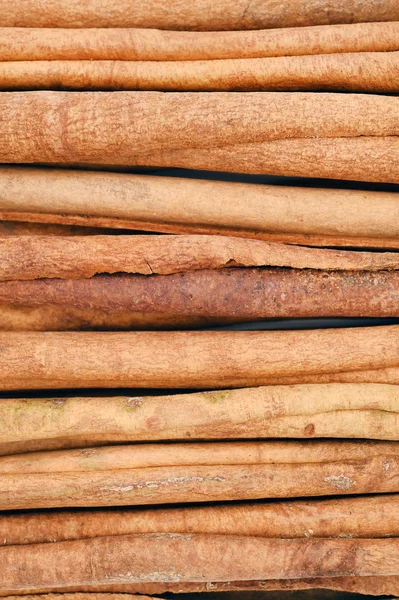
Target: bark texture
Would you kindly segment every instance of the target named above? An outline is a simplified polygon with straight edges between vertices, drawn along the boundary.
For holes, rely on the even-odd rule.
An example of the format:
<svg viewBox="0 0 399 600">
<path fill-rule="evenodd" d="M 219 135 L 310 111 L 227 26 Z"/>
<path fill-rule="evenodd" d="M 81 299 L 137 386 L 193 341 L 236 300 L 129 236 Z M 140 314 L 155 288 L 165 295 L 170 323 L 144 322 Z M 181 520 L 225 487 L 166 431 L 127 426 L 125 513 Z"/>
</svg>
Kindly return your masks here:
<svg viewBox="0 0 399 600">
<path fill-rule="evenodd" d="M 113 275 L 103 275 L 88 279 L 39 279 L 31 281 L 0 281 L 0 303 L 33 306 L 49 305 L 117 312 L 165 313 L 174 315 L 197 316 L 209 319 L 254 320 L 263 319 L 321 317 L 399 317 L 399 272 L 335 271 L 327 272 L 312 270 L 286 269 L 233 269 L 203 270 L 172 275 Z"/>
<path fill-rule="evenodd" d="M 15 592 L 25 589 L 35 590 L 47 587 L 69 585 L 114 584 L 149 582 L 184 582 L 203 583 L 206 572 L 212 581 L 228 582 L 236 577 L 242 580 L 285 579 L 295 579 L 307 577 L 372 576 L 395 576 L 399 559 L 398 540 L 278 540 L 233 536 L 157 534 L 151 535 L 109 537 L 87 540 L 23 546 L 0 547 L 0 562 L 3 572 L 2 588 Z M 16 563 L 21 567 L 17 570 L 12 568 Z M 76 556 L 82 557 L 77 563 Z"/>
<path fill-rule="evenodd" d="M 390 382 L 389 372 L 393 376 L 399 369 L 399 325 L 381 327 L 352 328 L 304 331 L 192 332 L 175 332 L 83 333 L 76 332 L 56 333 L 0 333 L 0 346 L 2 358 L 2 374 L 0 389 L 8 390 L 105 387 L 178 388 L 221 388 L 266 385 L 282 379 L 291 383 L 305 383 L 314 376 L 346 382 L 346 373 L 360 381 L 373 382 L 381 369 L 386 384 Z"/>
<path fill-rule="evenodd" d="M 399 204 L 395 193 L 366 191 L 325 189 L 260 185 L 100 172 L 2 167 L 0 171 L 0 207 L 4 218 L 45 222 L 149 230 L 173 233 L 208 233 L 252 237 L 310 245 L 385 247 L 399 248 Z"/>
<path fill-rule="evenodd" d="M 250 504 L 191 507 L 117 509 L 111 510 L 31 512 L 19 514 L 0 515 L 0 545 L 13 545 L 55 542 L 132 534 L 157 533 L 246 535 L 259 537 L 284 539 L 309 538 L 371 538 L 394 537 L 399 535 L 398 495 L 377 495 L 376 496 L 302 501 L 297 500 Z"/>
<path fill-rule="evenodd" d="M 6 27 L 0 27 L 0 61 L 93 60 L 137 61 L 184 61 L 273 57 L 365 52 L 393 52 L 399 50 L 398 36 L 399 26 L 398 22 L 368 23 L 325 26 L 304 27 L 270 30 L 211 32 L 184 32 L 136 29 L 53 29 Z"/>
<path fill-rule="evenodd" d="M 3 141 L 0 153 L 0 161 L 6 163 L 92 164 L 143 166 L 170 166 L 247 172 L 391 182 L 399 182 L 397 154 L 399 150 L 397 113 L 399 109 L 399 98 L 371 95 L 312 94 L 294 93 L 177 93 L 165 94 L 149 92 L 89 93 L 3 93 L 0 99 L 1 134 Z M 310 160 L 316 153 L 318 161 Z M 47 133 L 43 142 L 42 130 Z M 259 119 L 262 114 L 268 119 Z"/>
<path fill-rule="evenodd" d="M 76 236 L 66 239 L 55 236 L 35 236 L 0 238 L 0 280 L 30 280 L 47 278 L 68 279 L 86 279 L 98 274 L 128 273 L 147 275 L 161 274 L 165 275 L 190 271 L 217 269 L 228 267 L 290 267 L 294 269 L 312 269 L 322 271 L 382 271 L 399 270 L 399 252 L 382 253 L 310 248 L 234 237 L 198 235 L 158 235 L 109 236 Z M 179 278 L 162 279 L 162 286 L 175 285 Z M 244 279 L 256 271 L 239 269 Z M 222 276 L 227 284 L 227 277 L 234 276 L 234 270 L 225 270 L 226 277 Z M 359 279 L 370 277 L 367 273 L 352 274 Z M 205 280 L 214 274 L 209 272 L 203 274 Z"/>
<path fill-rule="evenodd" d="M 81 0 L 72 0 L 66 4 L 61 0 L 22 0 L 11 8 L 7 0 L 0 0 L 0 21 L 2 26 L 11 27 L 65 27 L 69 28 L 100 27 L 128 27 L 210 31 L 215 30 L 266 29 L 270 28 L 379 21 L 399 21 L 399 10 L 396 0 L 371 0 L 366 3 L 362 0 L 345 0 L 338 5 L 335 0 L 286 0 L 282 1 L 270 0 L 238 0 L 233 3 L 223 0 L 215 4 L 209 0 L 202 0 L 195 3 L 188 3 L 183 0 L 146 0 L 109 0 L 106 4 L 101 0 L 92 0 L 89 5 L 82 5 Z"/>
<path fill-rule="evenodd" d="M 47 60 L 0 62 L 0 90 L 59 90 L 66 89 L 77 90 L 176 91 L 319 91 L 386 93 L 395 93 L 399 91 L 399 52 L 365 52 L 286 57 L 166 62 L 137 61 L 89 60 L 67 61 Z"/>
<path fill-rule="evenodd" d="M 43 450 L 86 447 L 121 442 L 172 440 L 199 440 L 251 438 L 353 438 L 399 440 L 399 413 L 397 409 L 399 389 L 396 385 L 376 384 L 314 384 L 291 386 L 270 386 L 258 388 L 206 392 L 168 396 L 138 396 L 9 399 L 0 400 L 0 451 L 2 455 Z"/>
</svg>

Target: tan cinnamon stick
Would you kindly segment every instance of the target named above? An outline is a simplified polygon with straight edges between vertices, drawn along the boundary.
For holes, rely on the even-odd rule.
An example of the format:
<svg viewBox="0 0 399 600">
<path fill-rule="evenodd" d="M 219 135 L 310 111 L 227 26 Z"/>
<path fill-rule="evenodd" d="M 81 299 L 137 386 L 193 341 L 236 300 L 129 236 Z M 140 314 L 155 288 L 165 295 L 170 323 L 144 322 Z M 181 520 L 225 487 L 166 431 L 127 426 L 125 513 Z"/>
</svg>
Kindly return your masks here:
<svg viewBox="0 0 399 600">
<path fill-rule="evenodd" d="M 171 396 L 51 398 L 47 399 L 0 399 L 0 454 L 5 454 L 88 446 L 119 442 L 197 439 L 272 438 L 307 438 L 311 437 L 340 438 L 366 438 L 399 440 L 399 418 L 397 408 L 399 387 L 381 384 L 312 384 L 314 385 L 281 386 L 175 395 Z"/>
<path fill-rule="evenodd" d="M 163 533 L 245 535 L 276 538 L 364 538 L 397 537 L 399 532 L 398 495 L 375 495 L 377 496 L 302 501 L 276 502 L 249 504 L 191 507 L 180 507 L 150 509 L 142 508 L 115 510 L 33 512 L 0 516 L 0 545 L 30 544 L 144 533 Z"/>
<path fill-rule="evenodd" d="M 189 536 L 158 534 L 154 535 L 124 536 L 46 544 L 4 547 L 0 549 L 0 562 L 3 573 L 2 587 L 6 590 L 18 591 L 25 588 L 35 589 L 65 585 L 116 584 L 153 581 L 203 582 L 207 576 L 214 581 L 231 581 L 233 575 L 242 580 L 279 579 L 283 573 L 286 579 L 321 576 L 392 576 L 396 574 L 399 557 L 398 540 L 274 540 L 248 537 L 199 535 Z M 18 569 L 9 567 L 18 564 Z M 82 557 L 77 563 L 76 556 Z"/>
<path fill-rule="evenodd" d="M 3 93 L 0 99 L 1 134 L 3 140 L 0 155 L 1 162 L 71 164 L 97 164 L 190 166 L 194 168 L 208 168 L 202 161 L 212 162 L 212 168 L 230 170 L 229 161 L 234 156 L 235 170 L 258 172 L 261 167 L 263 172 L 301 175 L 303 167 L 317 176 L 320 169 L 327 169 L 325 177 L 349 178 L 348 166 L 344 163 L 345 149 L 365 154 L 357 172 L 351 170 L 351 178 L 358 178 L 361 170 L 367 180 L 393 182 L 397 180 L 395 153 L 398 128 L 397 119 L 399 100 L 394 97 L 363 95 L 280 93 L 201 93 L 169 94 L 130 92 L 110 93 L 17 93 Z M 268 150 L 275 149 L 279 144 L 288 145 L 287 153 L 275 154 L 269 169 L 265 171 Z M 305 154 L 318 150 L 320 166 L 314 167 Z M 322 143 L 333 152 L 327 163 L 318 146 Z M 299 145 L 304 151 L 293 159 Z M 42 134 L 43 126 L 47 132 L 44 145 Z M 259 114 L 268 114 L 268 119 L 259 119 Z M 23 143 L 15 144 L 14 139 L 22 139 Z M 252 156 L 255 148 L 260 157 Z"/>
<path fill-rule="evenodd" d="M 356 457 L 355 453 L 342 451 L 340 459 L 330 462 L 251 464 L 166 466 L 86 471 L 65 471 L 46 473 L 4 473 L 0 480 L 0 510 L 74 507 L 131 506 L 154 504 L 206 502 L 337 495 L 383 493 L 394 493 L 399 491 L 399 469 L 398 452 L 396 447 L 365 451 L 362 458 Z"/>
<path fill-rule="evenodd" d="M 54 236 L 33 236 L 0 238 L 0 280 L 25 280 L 49 278 L 68 279 L 87 279 L 97 274 L 128 273 L 148 275 L 159 274 L 165 275 L 184 272 L 229 267 L 290 267 L 294 269 L 314 269 L 322 271 L 374 271 L 399 270 L 399 253 L 391 252 L 380 253 L 344 251 L 303 247 L 234 237 L 198 235 L 164 236 L 145 235 L 109 236 L 75 236 L 67 239 Z M 163 285 L 167 286 L 168 279 L 162 278 Z M 230 276 L 235 274 L 230 270 Z"/>
<path fill-rule="evenodd" d="M 366 191 L 323 189 L 233 183 L 112 173 L 2 167 L 0 171 L 0 207 L 4 218 L 15 219 L 18 213 L 22 220 L 121 228 L 140 229 L 178 233 L 188 232 L 225 234 L 312 245 L 382 247 L 399 247 L 399 204 L 395 193 Z M 152 243 L 163 243 L 154 239 Z"/>
<path fill-rule="evenodd" d="M 171 388 L 244 387 L 271 384 L 275 378 L 289 378 L 303 384 L 308 376 L 331 375 L 339 377 L 341 373 L 385 369 L 399 369 L 399 326 L 307 331 L 183 332 L 75 333 L 0 333 L 0 344 L 2 360 L 2 375 L 0 385 L 1 390 L 88 387 L 167 387 Z"/>
<path fill-rule="evenodd" d="M 199 316 L 211 319 L 254 320 L 261 319 L 321 317 L 399 317 L 399 272 L 333 271 L 329 272 L 293 269 L 232 269 L 205 270 L 167 275 L 144 276 L 140 275 L 103 275 L 88 279 L 39 279 L 32 281 L 0 281 L 0 303 L 33 306 L 50 305 L 109 311 L 164 313 L 176 315 Z"/>
<path fill-rule="evenodd" d="M 304 442 L 284 441 L 219 442 L 207 443 L 201 442 L 186 444 L 148 444 L 115 446 L 46 452 L 36 452 L 5 457 L 0 457 L 0 474 L 14 474 L 99 472 L 128 469 L 148 469 L 160 467 L 178 467 L 238 465 L 315 464 L 348 461 L 358 461 L 364 458 L 383 457 L 387 460 L 387 470 L 395 467 L 387 457 L 398 455 L 399 449 L 396 442 L 348 442 L 334 441 L 328 442 L 312 440 Z"/>
<path fill-rule="evenodd" d="M 203 91 L 333 91 L 388 93 L 398 92 L 399 52 L 365 52 L 288 57 L 169 62 L 101 61 L 86 60 L 74 61 L 16 61 L 0 63 L 0 90 L 58 90 L 63 89 L 84 90 Z"/>
<path fill-rule="evenodd" d="M 59 0 L 22 0 L 12 8 L 6 0 L 0 2 L 0 21 L 3 26 L 80 28 L 85 27 L 128 27 L 194 30 L 226 30 L 255 29 L 327 24 L 399 20 L 399 11 L 396 0 L 383 0 L 377 4 L 372 2 L 365 3 L 361 0 L 345 0 L 338 5 L 334 0 L 311 1 L 307 0 L 285 0 L 276 4 L 273 0 L 252 1 L 238 0 L 233 3 L 223 0 L 216 5 L 208 0 L 202 0 L 195 3 L 187 3 L 182 0 L 151 0 L 144 4 L 138 0 L 110 0 L 105 7 L 101 0 L 93 0 L 89 6 L 84 6 L 77 0 L 71 1 L 66 4 Z"/>
<path fill-rule="evenodd" d="M 180 61 L 274 57 L 363 52 L 391 52 L 399 50 L 398 36 L 399 30 L 399 22 L 376 22 L 325 26 L 303 27 L 272 30 L 211 32 L 184 32 L 136 29 L 45 29 L 0 27 L 0 61 L 95 60 L 134 61 Z"/>
</svg>

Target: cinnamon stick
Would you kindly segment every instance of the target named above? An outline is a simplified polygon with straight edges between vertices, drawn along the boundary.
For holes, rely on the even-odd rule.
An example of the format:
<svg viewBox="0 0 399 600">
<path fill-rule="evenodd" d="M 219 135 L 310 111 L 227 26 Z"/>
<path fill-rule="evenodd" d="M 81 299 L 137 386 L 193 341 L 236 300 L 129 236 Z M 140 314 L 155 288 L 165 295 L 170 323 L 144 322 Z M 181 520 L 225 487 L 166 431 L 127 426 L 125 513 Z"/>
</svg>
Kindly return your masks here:
<svg viewBox="0 0 399 600">
<path fill-rule="evenodd" d="M 33 306 L 50 305 L 109 311 L 160 313 L 204 317 L 210 319 L 254 320 L 262 319 L 320 317 L 399 317 L 399 272 L 333 271 L 329 272 L 293 269 L 232 269 L 203 270 L 172 275 L 154 275 L 150 276 L 132 275 L 99 276 L 89 279 L 39 279 L 32 281 L 14 281 L 0 282 L 0 303 Z"/>
<path fill-rule="evenodd" d="M 2 359 L 2 373 L 0 389 L 7 390 L 101 387 L 107 388 L 116 387 L 168 388 L 245 387 L 270 384 L 277 378 L 289 378 L 291 383 L 306 383 L 306 378 L 314 376 L 336 376 L 339 380 L 346 371 L 354 374 L 362 381 L 369 381 L 367 370 L 399 369 L 399 326 L 394 326 L 303 331 L 191 332 L 136 332 L 122 333 L 78 332 L 56 333 L 0 333 L 0 344 Z M 391 382 L 384 371 L 385 383 Z"/>
<path fill-rule="evenodd" d="M 54 542 L 131 534 L 160 533 L 244 535 L 268 538 L 290 539 L 299 538 L 366 538 L 397 537 L 399 532 L 398 495 L 376 495 L 367 497 L 356 497 L 333 499 L 291 500 L 287 502 L 247 503 L 215 506 L 155 508 L 139 508 L 110 510 L 32 512 L 27 513 L 0 515 L 0 545 L 12 545 Z"/>
<path fill-rule="evenodd" d="M 215 233 L 311 245 L 381 247 L 399 248 L 399 206 L 395 193 L 366 191 L 273 186 L 124 174 L 116 173 L 1 167 L 0 172 L 0 208 L 3 218 L 15 219 L 18 214 L 22 220 L 53 223 L 149 230 L 173 233 Z M 154 238 L 152 243 L 162 243 Z M 223 203 L 223 215 L 219 210 Z"/>
<path fill-rule="evenodd" d="M 48 278 L 67 279 L 86 279 L 98 274 L 129 273 L 147 275 L 159 274 L 166 275 L 191 271 L 230 268 L 226 273 L 234 277 L 235 273 L 230 269 L 236 267 L 290 267 L 294 269 L 311 269 L 323 271 L 376 271 L 399 270 L 399 252 L 359 252 L 312 248 L 233 237 L 200 235 L 164 235 L 98 236 L 76 236 L 65 239 L 55 236 L 33 236 L 0 238 L 0 280 L 28 280 Z M 153 278 L 152 281 L 159 281 L 167 287 L 168 281 L 177 282 L 178 278 Z M 253 270 L 238 269 L 236 273 L 242 273 L 245 279 Z M 367 277 L 367 273 L 360 273 L 359 277 Z M 138 277 L 130 281 L 145 281 Z"/>
<path fill-rule="evenodd" d="M 239 0 L 233 3 L 223 0 L 216 5 L 208 0 L 203 0 L 188 4 L 182 0 L 151 0 L 144 5 L 140 0 L 109 0 L 106 5 L 100 0 L 93 0 L 88 7 L 77 1 L 65 3 L 60 0 L 22 0 L 11 8 L 7 0 L 2 0 L 0 4 L 0 20 L 3 27 L 65 27 L 69 28 L 96 27 L 126 27 L 155 28 L 176 30 L 231 30 L 302 26 L 335 23 L 349 23 L 399 20 L 399 11 L 396 0 L 383 0 L 376 4 L 372 2 L 365 3 L 361 0 L 345 0 L 337 6 L 335 0 L 312 1 L 306 0 L 284 0 L 277 4 L 272 0 L 253 1 Z"/>
<path fill-rule="evenodd" d="M 283 574 L 286 579 L 327 576 L 392 576 L 396 574 L 399 557 L 398 540 L 274 540 L 248 537 L 199 535 L 192 536 L 157 534 L 155 535 L 124 536 L 65 542 L 0 548 L 0 563 L 3 574 L 2 585 L 3 589 L 17 592 L 26 588 L 34 590 L 47 587 L 69 585 L 114 584 L 154 581 L 203 582 L 207 576 L 214 581 L 229 581 L 235 578 L 243 580 L 280 579 Z M 77 563 L 76 556 L 82 557 Z M 18 565 L 18 569 L 9 567 Z"/>
<path fill-rule="evenodd" d="M 236 59 L 197 61 L 159 62 L 71 60 L 67 61 L 48 60 L 0 62 L 0 90 L 83 90 L 204 91 L 320 91 L 394 93 L 399 91 L 397 75 L 399 71 L 399 52 L 365 52 L 269 58 Z"/>
<path fill-rule="evenodd" d="M 272 30 L 213 32 L 185 32 L 138 29 L 101 29 L 95 28 L 61 29 L 14 27 L 0 27 L 0 61 L 70 61 L 87 60 L 128 61 L 183 61 L 272 57 L 364 52 L 391 52 L 399 50 L 398 36 L 399 22 L 375 22 L 325 26 L 302 27 Z"/>
<path fill-rule="evenodd" d="M 0 400 L 0 455 L 74 447 L 92 446 L 110 443 L 143 441 L 256 438 L 354 438 L 399 440 L 398 386 L 383 384 L 313 384 L 313 385 L 279 386 L 164 396 L 135 396 L 8 399 Z"/>
<path fill-rule="evenodd" d="M 399 100 L 395 97 L 364 95 L 281 93 L 200 93 L 168 94 L 132 92 L 108 93 L 15 93 L 2 93 L 0 100 L 1 133 L 3 142 L 0 151 L 0 161 L 6 163 L 101 164 L 153 166 L 183 166 L 194 168 L 241 171 L 245 172 L 313 176 L 392 182 L 398 181 L 395 153 L 399 148 L 397 119 Z M 317 153 L 318 161 L 309 160 L 309 155 Z M 259 114 L 268 114 L 268 119 L 259 119 Z M 354 161 L 359 163 L 355 170 L 350 167 Z M 44 127 L 46 132 L 44 143 L 42 133 Z M 15 138 L 24 141 L 16 145 Z"/>
<path fill-rule="evenodd" d="M 326 451 L 326 457 L 334 460 L 322 462 L 256 464 L 186 465 L 147 467 L 84 471 L 62 471 L 3 474 L 0 480 L 0 510 L 72 507 L 130 506 L 154 504 L 206 502 L 337 495 L 383 493 L 394 493 L 399 491 L 399 464 L 396 445 L 392 444 L 376 448 L 364 446 L 361 458 L 350 446 L 347 450 L 344 444 L 336 453 Z M 287 460 L 296 446 L 292 443 L 287 450 Z M 226 444 L 225 452 L 229 451 L 232 443 Z M 234 462 L 234 452 L 230 460 Z"/>
</svg>

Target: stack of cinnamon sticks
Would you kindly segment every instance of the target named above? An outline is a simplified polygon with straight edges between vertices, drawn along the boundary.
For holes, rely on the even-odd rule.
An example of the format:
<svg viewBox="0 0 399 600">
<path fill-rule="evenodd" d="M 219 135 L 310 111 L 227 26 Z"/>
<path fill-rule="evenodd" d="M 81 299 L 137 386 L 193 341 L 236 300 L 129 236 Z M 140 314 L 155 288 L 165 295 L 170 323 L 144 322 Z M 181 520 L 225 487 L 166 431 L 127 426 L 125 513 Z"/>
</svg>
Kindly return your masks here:
<svg viewBox="0 0 399 600">
<path fill-rule="evenodd" d="M 350 595 L 399 597 L 399 199 L 399 82 L 399 7 L 397 1 L 323 0 L 184 1 L 94 0 L 22 0 L 15 6 L 0 0 L 0 397 L 0 596 L 15 600 L 133 600 L 133 596 L 210 600 L 344 599 Z M 310 319 L 310 328 L 299 329 L 297 319 Z"/>
</svg>

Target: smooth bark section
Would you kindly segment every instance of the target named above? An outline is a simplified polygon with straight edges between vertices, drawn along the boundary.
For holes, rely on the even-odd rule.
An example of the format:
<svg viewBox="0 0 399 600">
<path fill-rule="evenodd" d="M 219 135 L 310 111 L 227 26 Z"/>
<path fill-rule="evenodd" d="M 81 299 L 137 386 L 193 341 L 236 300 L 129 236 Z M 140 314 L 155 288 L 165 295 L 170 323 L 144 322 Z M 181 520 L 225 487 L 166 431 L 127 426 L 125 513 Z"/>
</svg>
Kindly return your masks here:
<svg viewBox="0 0 399 600">
<path fill-rule="evenodd" d="M 99 236 L 74 236 L 67 239 L 56 236 L 18 236 L 0 239 L 0 281 L 30 280 L 47 278 L 68 279 L 86 279 L 98 274 L 128 273 L 145 275 L 178 273 L 208 269 L 221 269 L 225 267 L 290 267 L 294 269 L 314 269 L 322 271 L 362 271 L 399 270 L 399 252 L 359 252 L 312 248 L 224 236 L 190 235 L 153 235 Z M 165 285 L 174 279 L 162 279 Z M 357 276 L 368 277 L 365 273 Z"/>
<path fill-rule="evenodd" d="M 214 439 L 260 438 L 353 438 L 399 440 L 398 386 L 382 384 L 315 384 L 311 385 L 278 386 L 165 396 L 117 397 L 90 397 L 11 399 L 0 400 L 0 454 L 7 454 L 74 447 L 84 447 L 121 442 Z"/>
<path fill-rule="evenodd" d="M 324 189 L 233 183 L 114 173 L 48 169 L 32 169 L 24 167 L 0 167 L 0 209 L 12 220 L 18 214 L 24 219 L 55 223 L 71 222 L 75 224 L 160 231 L 174 233 L 212 233 L 280 240 L 308 245 L 333 245 L 399 247 L 399 202 L 395 193 L 367 191 Z"/>
<path fill-rule="evenodd" d="M 69 164 L 80 163 L 151 166 L 163 158 L 166 163 L 198 153 L 198 158 L 205 151 L 212 161 L 216 152 L 228 152 L 248 144 L 277 143 L 308 143 L 312 149 L 320 142 L 343 138 L 347 143 L 368 140 L 386 143 L 399 134 L 397 115 L 399 110 L 399 98 L 374 95 L 310 94 L 302 93 L 174 93 L 166 94 L 154 92 L 83 93 L 53 92 L 12 92 L 2 94 L 0 98 L 1 138 L 0 161 L 6 163 L 36 163 Z M 392 172 L 397 168 L 391 154 L 384 159 L 390 161 Z M 259 160 L 252 167 L 256 173 Z M 47 135 L 43 141 L 43 129 Z M 335 169 L 334 161 L 329 168 Z"/>
<path fill-rule="evenodd" d="M 347 137 L 279 140 L 250 144 L 239 144 L 220 148 L 192 149 L 177 151 L 169 151 L 142 156 L 136 160 L 143 166 L 172 167 L 206 170 L 219 170 L 229 172 L 239 172 L 251 174 L 267 174 L 283 176 L 323 178 L 388 183 L 399 183 L 399 139 L 397 135 L 386 137 Z"/>
<path fill-rule="evenodd" d="M 30 544 L 94 538 L 98 537 L 148 533 L 162 533 L 244 535 L 271 538 L 366 538 L 399 537 L 399 495 L 375 495 L 377 496 L 302 501 L 278 502 L 233 505 L 140 509 L 73 511 L 32 512 L 20 514 L 0 515 L 0 545 Z"/>
<path fill-rule="evenodd" d="M 391 52 L 399 50 L 399 22 L 386 22 L 290 28 L 277 30 L 211 32 L 183 32 L 137 29 L 70 29 L 0 28 L 0 61 L 91 60 L 156 61 L 178 61 L 253 58 L 363 52 Z"/>
<path fill-rule="evenodd" d="M 222 442 L 179 444 L 147 444 L 115 446 L 108 446 L 101 448 L 82 448 L 75 450 L 30 453 L 0 458 L 0 474 L 71 473 L 78 472 L 97 473 L 103 471 L 142 469 L 164 467 L 178 467 L 250 465 L 276 465 L 319 464 L 335 462 L 358 461 L 366 458 L 394 456 L 399 452 L 397 442 L 353 442 L 331 441 L 282 442 L 278 441 L 266 442 L 253 441 L 251 442 L 226 441 Z M 391 460 L 387 458 L 386 471 L 392 467 Z"/>
<path fill-rule="evenodd" d="M 371 370 L 399 369 L 399 326 L 334 329 L 306 331 L 188 332 L 139 332 L 119 333 L 103 332 L 29 333 L 0 333 L 0 347 L 2 359 L 1 390 L 105 387 L 178 388 L 206 388 L 247 387 L 270 384 L 277 378 L 290 378 L 292 383 L 306 383 L 307 376 L 332 375 L 338 377 L 346 371 L 355 372 Z"/>
<path fill-rule="evenodd" d="M 333 271 L 326 272 L 306 269 L 275 269 L 230 268 L 180 273 L 172 275 L 102 275 L 89 279 L 38 279 L 31 281 L 0 281 L 0 303 L 33 306 L 49 305 L 98 310 L 149 313 L 153 312 L 218 319 L 245 320 L 321 317 L 399 317 L 399 272 Z"/>
<path fill-rule="evenodd" d="M 276 2 L 275 0 L 238 0 L 232 4 L 227 0 L 222 0 L 216 4 L 208 0 L 200 0 L 194 4 L 179 0 L 148 0 L 144 3 L 140 0 L 109 0 L 106 4 L 101 0 L 92 0 L 88 6 L 83 4 L 78 0 L 71 0 L 67 5 L 61 0 L 22 0 L 11 8 L 7 0 L 0 0 L 0 22 L 3 27 L 64 27 L 68 28 L 101 27 L 124 27 L 155 28 L 177 30 L 220 30 L 263 29 L 284 27 L 399 20 L 399 10 L 396 0 L 385 0 L 365 3 L 361 0 L 345 0 L 338 5 L 335 0 L 285 0 Z"/>
<path fill-rule="evenodd" d="M 0 562 L 3 573 L 3 589 L 18 591 L 25 588 L 32 589 L 67 585 L 114 584 L 148 582 L 179 582 L 230 581 L 234 578 L 244 580 L 277 579 L 293 579 L 322 576 L 395 576 L 399 559 L 399 540 L 275 540 L 245 537 L 200 535 L 192 536 L 157 534 L 155 535 L 125 536 L 37 545 L 6 547 L 0 548 Z M 82 557 L 77 563 L 76 556 Z"/>
<path fill-rule="evenodd" d="M 322 91 L 384 93 L 398 93 L 399 52 L 364 52 L 359 53 L 325 54 L 288 57 L 194 61 L 174 61 L 170 62 L 95 60 L 59 61 L 54 60 L 40 61 L 16 61 L 0 63 L 0 90 L 74 90 L 177 91 L 269 91 Z"/>
<path fill-rule="evenodd" d="M 397 448 L 384 453 L 352 459 L 350 454 L 343 459 L 331 462 L 313 463 L 247 464 L 176 466 L 123 469 L 116 470 L 39 473 L 11 473 L 2 475 L 0 482 L 0 510 L 77 507 L 130 506 L 183 503 L 247 500 L 359 494 L 394 493 L 399 492 L 399 465 Z"/>
</svg>

